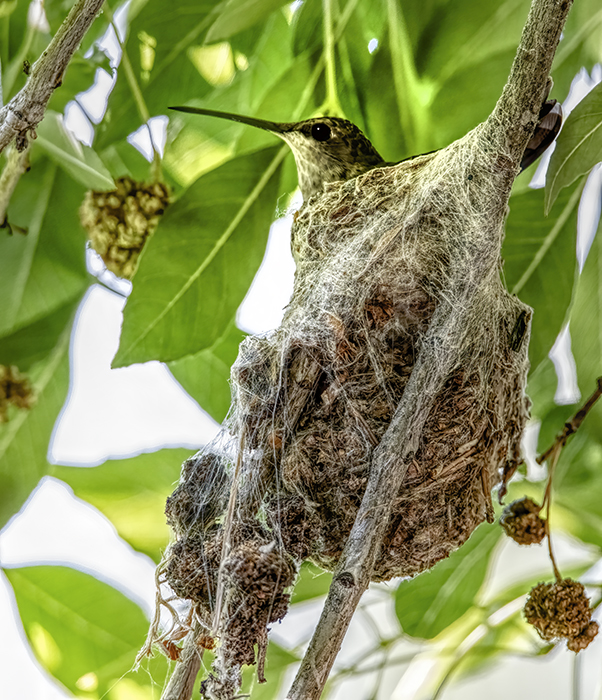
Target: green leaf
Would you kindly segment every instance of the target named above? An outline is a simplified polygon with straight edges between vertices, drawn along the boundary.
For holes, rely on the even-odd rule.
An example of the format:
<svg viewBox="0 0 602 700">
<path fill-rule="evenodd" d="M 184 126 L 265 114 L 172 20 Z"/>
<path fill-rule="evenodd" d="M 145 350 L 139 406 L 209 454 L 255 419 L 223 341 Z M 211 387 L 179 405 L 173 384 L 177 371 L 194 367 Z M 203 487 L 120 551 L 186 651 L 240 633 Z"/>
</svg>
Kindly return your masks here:
<svg viewBox="0 0 602 700">
<path fill-rule="evenodd" d="M 0 425 L 0 528 L 4 525 L 21 507 L 42 476 L 47 473 L 49 466 L 47 459 L 48 447 L 55 423 L 68 393 L 69 381 L 69 359 L 68 355 L 70 330 L 69 324 L 64 330 L 55 347 L 45 360 L 32 367 L 29 375 L 37 401 L 31 409 L 18 409 L 10 414 L 10 421 Z"/>
<path fill-rule="evenodd" d="M 431 141 L 426 147 L 432 149 L 444 147 L 456 139 L 460 138 L 470 130 L 486 119 L 494 108 L 506 82 L 517 46 L 513 46 L 509 50 L 496 53 L 490 53 L 479 62 L 460 67 L 444 82 L 436 93 L 430 107 L 432 116 L 432 130 Z M 466 109 L 469 103 L 471 109 Z"/>
<path fill-rule="evenodd" d="M 115 184 L 109 172 L 93 149 L 79 142 L 65 127 L 62 115 L 49 110 L 47 111 L 43 120 L 38 126 L 36 144 L 45 151 L 50 158 L 63 168 L 65 172 L 86 188 L 101 191 L 110 191 L 115 189 Z"/>
<path fill-rule="evenodd" d="M 555 55 L 551 73 L 554 83 L 553 95 L 564 99 L 568 94 L 572 81 L 582 68 L 591 71 L 595 64 L 600 61 L 600 43 L 602 39 L 602 9 L 598 0 L 583 0 L 572 7 L 563 31 L 562 40 L 559 45 Z"/>
<path fill-rule="evenodd" d="M 602 160 L 602 85 L 597 85 L 575 108 L 570 114 L 556 141 L 556 148 L 552 156 L 546 179 L 546 213 L 550 210 L 562 188 L 572 184 L 576 180 L 587 173 L 598 163 Z"/>
<path fill-rule="evenodd" d="M 501 529 L 498 524 L 490 525 L 482 524 L 470 537 L 468 541 L 446 559 L 436 564 L 434 568 L 400 584 L 396 594 L 395 607 L 397 616 L 405 633 L 411 636 L 431 640 L 458 619 L 473 606 L 475 597 L 483 584 L 492 552 L 501 535 Z"/>
<path fill-rule="evenodd" d="M 191 59 L 190 52 L 193 47 L 201 45 L 207 31 L 217 14 L 218 4 L 213 0 L 181 0 L 167 11 L 164 0 L 148 0 L 131 22 L 126 41 L 125 50 L 131 63 L 136 88 L 132 88 L 122 63 L 117 72 L 117 82 L 109 97 L 107 114 L 98 131 L 97 144 L 100 149 L 123 139 L 144 123 L 134 96 L 134 89 L 140 90 L 147 109 L 151 117 L 167 113 L 167 106 L 175 104 L 182 104 L 193 98 L 200 98 L 211 90 L 211 86 L 204 80 Z"/>
<path fill-rule="evenodd" d="M 526 0 L 486 0 L 479 2 L 472 0 L 457 0 L 448 3 L 433 15 L 433 20 L 426 30 L 416 52 L 418 71 L 442 85 L 453 75 L 471 65 L 479 64 L 489 57 L 517 47 L 528 12 L 530 2 Z"/>
<path fill-rule="evenodd" d="M 502 249 L 502 256 L 504 260 L 504 276 L 509 290 L 534 309 L 529 354 L 531 366 L 535 367 L 545 359 L 566 319 L 575 281 L 576 269 L 575 247 L 577 218 L 581 187 L 576 187 L 563 193 L 547 218 L 543 213 L 544 190 L 531 190 L 512 196 L 510 202 L 510 213 L 506 223 L 506 234 Z"/>
<path fill-rule="evenodd" d="M 209 43 L 226 39 L 264 20 L 273 12 L 285 4 L 288 0 L 229 0 L 207 33 L 205 41 Z"/>
<path fill-rule="evenodd" d="M 580 429 L 570 440 L 563 450 L 554 475 L 553 511 L 551 520 L 555 525 L 583 542 L 589 543 L 602 549 L 602 505 L 598 496 L 602 487 L 602 444 L 599 433 L 591 426 L 593 415 L 590 413 Z"/>
<path fill-rule="evenodd" d="M 0 365 L 16 365 L 21 372 L 28 372 L 30 368 L 38 362 L 43 361 L 56 345 L 65 329 L 71 323 L 81 299 L 76 297 L 54 311 L 35 322 L 13 333 L 0 338 Z"/>
<path fill-rule="evenodd" d="M 295 585 L 291 600 L 291 604 L 303 603 L 308 600 L 327 595 L 332 581 L 332 574 L 321 569 L 310 562 L 306 561 L 302 565 L 300 569 L 298 578 Z"/>
<path fill-rule="evenodd" d="M 602 374 L 602 220 L 591 247 L 577 285 L 570 316 L 571 349 L 576 363 L 578 383 L 583 400 L 596 389 L 596 381 Z M 581 430 L 585 429 L 595 436 L 602 434 L 602 406 L 599 401 L 588 416 Z"/>
<path fill-rule="evenodd" d="M 234 159 L 197 180 L 175 204 L 168 208 L 148 246 L 142 254 L 132 293 L 125 308 L 123 332 L 114 367 L 155 359 L 172 361 L 210 347 L 225 331 L 248 288 L 262 259 L 276 200 L 280 166 L 288 147 L 281 146 Z"/>
<path fill-rule="evenodd" d="M 8 208 L 8 221 L 27 230 L 27 235 L 0 236 L 0 298 L 4 301 L 0 307 L 0 337 L 11 335 L 20 329 L 49 316 L 68 303 L 80 298 L 88 284 L 89 278 L 86 270 L 84 240 L 77 212 L 84 193 L 82 188 L 73 182 L 53 164 L 45 159 L 34 161 L 31 171 L 21 177 Z"/>
<path fill-rule="evenodd" d="M 229 382 L 230 374 L 230 368 L 237 356 L 239 346 L 245 335 L 232 320 L 221 337 L 210 347 L 198 353 L 167 364 L 176 379 L 190 396 L 219 423 L 223 421 L 230 407 L 231 395 Z"/>
<path fill-rule="evenodd" d="M 25 632 L 39 662 L 70 691 L 79 697 L 101 697 L 117 691 L 115 684 L 132 669 L 136 654 L 144 642 L 149 624 L 140 607 L 114 588 L 80 571 L 62 566 L 35 566 L 4 570 L 14 591 Z M 151 678 L 144 671 L 130 674 L 129 679 L 143 686 L 151 685 Z"/>
<path fill-rule="evenodd" d="M 298 662 L 300 658 L 270 640 L 267 651 L 265 675 L 267 683 L 260 684 L 257 680 L 257 672 L 255 666 L 247 666 L 243 668 L 243 680 L 241 693 L 249 693 L 252 700 L 275 700 L 281 696 L 280 691 L 286 670 L 290 665 Z"/>
<path fill-rule="evenodd" d="M 50 475 L 62 480 L 71 486 L 76 496 L 92 504 L 112 521 L 120 536 L 136 549 L 145 553 L 158 562 L 169 540 L 170 532 L 166 524 L 164 513 L 166 498 L 172 493 L 179 478 L 182 461 L 191 456 L 191 451 L 184 449 L 166 449 L 119 460 L 109 460 L 97 467 L 79 467 L 51 466 Z"/>
</svg>

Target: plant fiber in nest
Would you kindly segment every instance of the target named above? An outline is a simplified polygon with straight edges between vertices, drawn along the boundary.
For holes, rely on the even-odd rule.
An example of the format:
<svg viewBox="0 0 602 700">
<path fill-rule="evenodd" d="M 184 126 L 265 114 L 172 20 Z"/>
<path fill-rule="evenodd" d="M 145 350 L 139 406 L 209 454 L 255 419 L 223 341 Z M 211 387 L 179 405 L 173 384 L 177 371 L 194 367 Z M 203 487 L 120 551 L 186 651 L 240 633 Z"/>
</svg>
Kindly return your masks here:
<svg viewBox="0 0 602 700">
<path fill-rule="evenodd" d="M 452 297 L 459 276 L 465 276 L 466 249 L 482 239 L 484 230 L 496 224 L 502 237 L 504 214 L 491 209 L 500 198 L 490 171 L 482 172 L 491 163 L 472 152 L 480 144 L 474 133 L 446 149 L 387 168 L 375 169 L 354 180 L 326 186 L 326 192 L 303 208 L 294 224 L 292 245 L 297 264 L 294 293 L 281 327 L 269 337 L 247 337 L 232 370 L 233 400 L 230 424 L 233 433 L 245 436 L 240 508 L 244 518 L 255 514 L 260 494 L 271 523 L 294 558 L 308 558 L 330 570 L 336 565 L 364 491 L 373 451 L 386 430 L 402 396 L 435 309 L 443 300 L 452 310 L 464 301 Z M 527 333 L 531 310 L 503 288 L 499 259 L 482 262 L 491 266 L 484 285 L 476 288 L 457 364 L 437 396 L 398 497 L 373 580 L 416 574 L 432 566 L 462 544 L 490 511 L 490 493 L 507 461 L 516 459 L 528 409 L 525 393 L 528 339 L 517 334 L 517 327 Z M 451 341 L 443 336 L 435 340 L 444 349 Z"/>
<path fill-rule="evenodd" d="M 352 526 L 367 483 L 372 457 L 400 402 L 418 356 L 426 347 L 445 363 L 452 349 L 457 360 L 443 386 L 432 397 L 431 408 L 393 510 L 372 580 L 419 574 L 465 542 L 476 526 L 491 515 L 491 489 L 500 482 L 504 466 L 517 460 L 521 435 L 529 413 L 525 394 L 530 308 L 504 290 L 499 249 L 482 242 L 502 239 L 510 183 L 508 160 L 482 139 L 479 128 L 440 152 L 367 172 L 354 180 L 326 185 L 324 193 L 306 203 L 297 215 L 292 234 L 292 246 L 297 265 L 294 292 L 280 328 L 266 337 L 248 337 L 242 344 L 231 375 L 233 401 L 226 427 L 241 449 L 231 548 L 240 551 L 253 528 L 257 541 L 274 541 L 282 555 L 282 583 L 290 586 L 289 560 L 296 566 L 306 558 L 331 571 L 336 566 Z M 185 477 L 187 515 L 173 517 L 178 505 L 172 501 L 171 523 L 180 540 L 195 528 L 190 524 L 203 507 L 193 492 L 208 493 L 189 468 Z M 449 309 L 444 332 L 433 334 L 429 327 L 436 309 Z M 222 535 L 222 525 L 217 525 L 195 540 L 211 540 Z M 201 458 L 227 463 L 212 447 Z M 167 567 L 176 568 L 173 546 L 166 556 Z M 481 248 L 475 268 L 465 264 Z M 276 586 L 271 595 L 280 602 L 283 589 Z M 182 597 L 187 597 L 179 579 L 174 587 Z M 208 608 L 212 601 L 194 601 Z"/>
</svg>

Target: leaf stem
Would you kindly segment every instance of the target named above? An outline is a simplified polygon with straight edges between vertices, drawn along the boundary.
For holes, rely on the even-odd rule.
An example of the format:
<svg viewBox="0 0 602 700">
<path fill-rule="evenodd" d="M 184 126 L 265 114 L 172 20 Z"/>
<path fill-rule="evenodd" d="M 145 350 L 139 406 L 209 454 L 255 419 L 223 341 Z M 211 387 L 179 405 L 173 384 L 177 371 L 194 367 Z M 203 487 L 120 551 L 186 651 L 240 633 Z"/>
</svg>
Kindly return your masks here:
<svg viewBox="0 0 602 700">
<path fill-rule="evenodd" d="M 343 111 L 339 101 L 336 83 L 336 71 L 335 40 L 333 28 L 333 11 L 332 4 L 333 0 L 323 0 L 324 23 L 323 21 L 324 37 L 325 72 L 326 84 L 326 102 L 330 111 L 338 115 L 342 115 Z"/>
<path fill-rule="evenodd" d="M 387 0 L 389 32 L 389 39 L 392 62 L 395 93 L 398 109 L 407 149 L 410 153 L 419 152 L 425 149 L 427 126 L 426 114 L 422 105 L 420 82 L 418 78 L 412 53 L 411 43 L 401 6 L 398 0 Z"/>
<path fill-rule="evenodd" d="M 105 2 L 104 7 L 122 52 L 121 61 L 127 82 L 135 102 L 138 112 L 148 131 L 150 141 L 153 152 L 152 177 L 153 181 L 161 181 L 162 177 L 162 171 L 161 156 L 159 151 L 154 142 L 149 122 L 151 117 L 132 65 L 127 52 L 125 44 L 120 37 L 118 29 L 115 23 L 113 14 L 108 2 Z"/>
</svg>

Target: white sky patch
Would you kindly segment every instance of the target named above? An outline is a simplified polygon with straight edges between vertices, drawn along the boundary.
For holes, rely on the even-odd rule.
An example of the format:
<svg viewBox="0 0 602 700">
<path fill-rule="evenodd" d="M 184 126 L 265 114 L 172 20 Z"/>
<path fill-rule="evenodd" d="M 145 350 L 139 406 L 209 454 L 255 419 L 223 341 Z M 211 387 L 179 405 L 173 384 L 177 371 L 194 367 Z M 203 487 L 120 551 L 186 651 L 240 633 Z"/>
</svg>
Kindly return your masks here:
<svg viewBox="0 0 602 700">
<path fill-rule="evenodd" d="M 571 339 L 569 327 L 567 324 L 559 334 L 552 348 L 548 354 L 554 365 L 558 379 L 558 384 L 554 399 L 556 403 L 560 405 L 577 403 L 581 396 L 578 386 L 577 379 L 577 374 L 575 361 L 571 349 Z"/>
<path fill-rule="evenodd" d="M 79 310 L 71 342 L 71 383 L 68 399 L 57 424 L 49 452 L 50 461 L 61 464 L 84 465 L 100 464 L 106 459 L 126 456 L 141 452 L 150 452 L 163 447 L 188 447 L 193 451 L 214 438 L 220 428 L 177 383 L 165 365 L 159 362 L 149 362 L 111 370 L 111 362 L 117 350 L 125 299 L 96 284 L 89 290 Z"/>
<path fill-rule="evenodd" d="M 375 52 L 379 45 L 379 42 L 377 38 L 373 38 L 369 41 L 368 46 L 368 50 L 371 54 Z"/>
<path fill-rule="evenodd" d="M 289 302 L 293 289 L 295 267 L 290 248 L 290 234 L 293 218 L 292 213 L 277 220 L 272 224 L 265 255 L 259 270 L 237 314 L 237 326 L 247 332 L 257 334 L 266 333 L 278 327 L 282 320 L 286 306 Z M 294 205 L 295 209 L 299 204 L 298 200 Z"/>
<path fill-rule="evenodd" d="M 132 145 L 150 162 L 153 158 L 153 143 L 162 158 L 166 141 L 166 129 L 169 120 L 167 116 L 159 116 L 150 118 L 148 125 L 144 124 L 136 131 L 127 137 L 128 142 Z"/>
<path fill-rule="evenodd" d="M 602 179 L 602 164 L 598 164 L 592 170 L 586 182 L 580 202 L 578 214 L 577 239 L 577 258 L 579 266 L 579 271 L 581 272 L 597 231 L 600 219 L 601 207 Z"/>
</svg>

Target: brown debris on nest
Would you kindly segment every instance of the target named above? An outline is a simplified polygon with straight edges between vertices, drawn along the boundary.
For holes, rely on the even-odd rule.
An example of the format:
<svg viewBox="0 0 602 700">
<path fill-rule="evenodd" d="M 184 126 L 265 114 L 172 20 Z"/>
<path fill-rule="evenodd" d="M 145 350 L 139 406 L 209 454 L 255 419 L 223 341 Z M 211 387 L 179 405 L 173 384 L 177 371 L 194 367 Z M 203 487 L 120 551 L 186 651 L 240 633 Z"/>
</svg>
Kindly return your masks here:
<svg viewBox="0 0 602 700">
<path fill-rule="evenodd" d="M 492 209 L 501 198 L 478 183 L 487 180 L 492 188 L 491 173 L 478 170 L 487 161 L 470 154 L 471 141 L 388 168 L 373 170 L 352 181 L 327 185 L 325 193 L 305 206 L 295 220 L 292 245 L 297 264 L 294 294 L 281 327 L 268 337 L 247 337 L 232 370 L 233 404 L 227 428 L 243 448 L 234 515 L 237 531 L 229 549 L 251 562 L 259 548 L 274 546 L 279 555 L 280 584 L 292 582 L 292 568 L 307 558 L 330 570 L 335 567 L 352 526 L 367 483 L 372 455 L 385 433 L 402 397 L 423 342 L 446 351 L 447 337 L 426 338 L 433 313 L 442 302 L 453 308 L 449 292 L 468 280 L 461 263 L 468 247 L 476 246 L 484 229 L 505 217 Z M 492 519 L 491 490 L 499 482 L 505 465 L 518 459 L 520 439 L 529 412 L 525 393 L 530 309 L 506 291 L 501 283 L 499 258 L 483 259 L 487 277 L 470 302 L 458 363 L 437 395 L 395 505 L 373 580 L 412 575 L 428 569 L 466 541 L 479 522 Z M 222 531 L 218 524 L 214 534 L 199 535 L 199 558 L 218 566 L 212 550 Z M 248 664 L 252 653 L 235 655 L 222 635 L 220 666 L 225 674 L 224 654 Z M 171 568 L 187 535 L 172 522 L 179 539 L 166 555 Z M 278 614 L 285 614 L 284 588 L 270 588 Z M 255 627 L 246 627 L 246 636 L 260 645 L 262 632 Z M 208 697 L 226 698 L 217 680 Z M 247 599 L 254 597 L 254 583 L 245 585 Z M 193 501 L 195 485 L 185 487 Z M 275 613 L 261 618 L 266 625 Z M 182 596 L 176 579 L 171 585 Z"/>
</svg>

